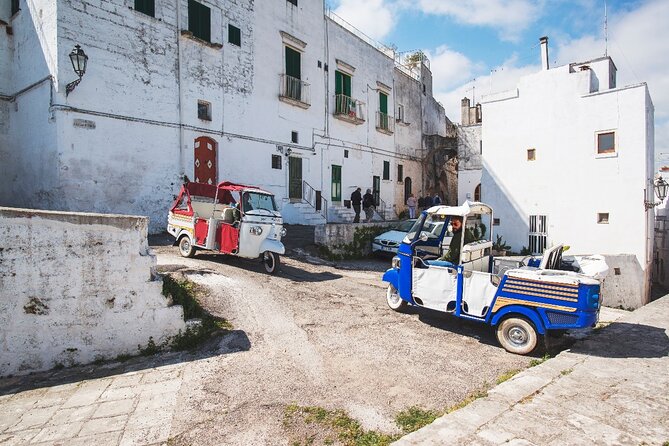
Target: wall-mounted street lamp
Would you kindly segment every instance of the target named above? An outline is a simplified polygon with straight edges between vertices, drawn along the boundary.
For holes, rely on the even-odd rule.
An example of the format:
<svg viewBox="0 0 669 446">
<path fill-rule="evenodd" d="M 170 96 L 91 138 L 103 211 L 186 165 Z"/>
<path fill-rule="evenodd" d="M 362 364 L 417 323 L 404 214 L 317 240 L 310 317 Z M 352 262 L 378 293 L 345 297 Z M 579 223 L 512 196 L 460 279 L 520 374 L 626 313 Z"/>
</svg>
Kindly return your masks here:
<svg viewBox="0 0 669 446">
<path fill-rule="evenodd" d="M 663 203 L 667 195 L 669 188 L 669 183 L 663 179 L 661 175 L 658 175 L 653 182 L 655 193 L 659 200 L 659 202 L 649 201 L 645 201 L 644 203 L 646 210 L 651 209 Z"/>
<path fill-rule="evenodd" d="M 82 78 L 86 71 L 88 57 L 85 53 L 83 49 L 77 44 L 74 49 L 70 52 L 69 57 L 72 63 L 73 69 L 78 76 L 78 79 L 66 85 L 66 96 L 75 89 L 78 84 L 80 83 Z"/>
</svg>

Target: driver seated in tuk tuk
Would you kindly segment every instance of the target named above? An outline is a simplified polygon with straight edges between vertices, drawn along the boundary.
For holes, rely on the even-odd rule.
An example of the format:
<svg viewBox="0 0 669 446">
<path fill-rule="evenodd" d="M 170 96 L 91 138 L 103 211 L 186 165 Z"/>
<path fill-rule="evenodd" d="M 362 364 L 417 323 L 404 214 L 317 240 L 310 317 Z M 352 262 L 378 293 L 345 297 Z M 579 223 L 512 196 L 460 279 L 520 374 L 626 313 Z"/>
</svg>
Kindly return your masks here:
<svg viewBox="0 0 669 446">
<path fill-rule="evenodd" d="M 253 207 L 250 201 L 250 196 L 248 192 L 244 192 L 242 199 L 243 203 L 243 212 L 247 212 L 253 209 Z"/>
<path fill-rule="evenodd" d="M 462 217 L 458 216 L 451 216 L 450 223 L 452 229 L 453 235 L 449 245 L 449 249 L 437 260 L 442 261 L 450 262 L 454 265 L 459 264 L 460 258 L 460 250 L 463 230 L 462 225 Z M 465 230 L 465 244 L 469 243 L 476 240 L 476 237 L 472 234 L 470 230 Z"/>
</svg>

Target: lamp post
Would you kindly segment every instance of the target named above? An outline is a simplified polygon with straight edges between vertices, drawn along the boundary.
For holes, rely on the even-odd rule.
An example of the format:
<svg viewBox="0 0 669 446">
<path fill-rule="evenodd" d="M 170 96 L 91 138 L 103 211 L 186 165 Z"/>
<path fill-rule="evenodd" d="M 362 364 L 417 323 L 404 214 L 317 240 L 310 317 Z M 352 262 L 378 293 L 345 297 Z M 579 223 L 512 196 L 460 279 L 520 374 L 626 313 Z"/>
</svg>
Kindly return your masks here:
<svg viewBox="0 0 669 446">
<path fill-rule="evenodd" d="M 66 96 L 68 96 L 76 87 L 81 81 L 82 78 L 86 71 L 88 57 L 85 53 L 83 49 L 77 44 L 74 49 L 70 52 L 69 57 L 73 67 L 74 72 L 78 75 L 78 79 L 66 85 Z"/>
<path fill-rule="evenodd" d="M 667 195 L 669 188 L 669 183 L 663 179 L 661 175 L 658 175 L 655 179 L 653 183 L 655 194 L 660 201 L 659 202 L 649 201 L 645 201 L 644 203 L 646 210 L 651 209 L 663 203 Z"/>
</svg>

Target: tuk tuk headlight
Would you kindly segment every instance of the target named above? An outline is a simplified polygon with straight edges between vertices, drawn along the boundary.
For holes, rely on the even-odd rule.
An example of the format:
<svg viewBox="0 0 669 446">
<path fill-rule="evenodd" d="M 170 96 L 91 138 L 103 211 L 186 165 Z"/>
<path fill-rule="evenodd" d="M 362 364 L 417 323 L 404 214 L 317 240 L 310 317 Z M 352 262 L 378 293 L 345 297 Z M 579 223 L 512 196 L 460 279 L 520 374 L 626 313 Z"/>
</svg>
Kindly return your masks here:
<svg viewBox="0 0 669 446">
<path fill-rule="evenodd" d="M 257 236 L 261 235 L 263 231 L 262 227 L 258 226 L 252 226 L 250 229 L 250 233 Z"/>
<path fill-rule="evenodd" d="M 400 267 L 400 259 L 398 256 L 394 256 L 391 263 L 391 267 L 395 269 L 399 269 Z"/>
<path fill-rule="evenodd" d="M 282 227 L 281 231 L 280 232 L 281 237 L 285 237 L 287 233 L 287 231 L 285 227 Z"/>
</svg>

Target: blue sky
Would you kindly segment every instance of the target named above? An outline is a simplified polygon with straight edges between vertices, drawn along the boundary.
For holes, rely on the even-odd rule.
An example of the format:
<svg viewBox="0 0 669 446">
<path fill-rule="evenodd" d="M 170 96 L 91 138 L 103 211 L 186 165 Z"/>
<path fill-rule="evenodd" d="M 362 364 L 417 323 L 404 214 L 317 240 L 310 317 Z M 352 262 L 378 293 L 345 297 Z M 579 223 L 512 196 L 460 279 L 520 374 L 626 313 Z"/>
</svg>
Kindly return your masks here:
<svg viewBox="0 0 669 446">
<path fill-rule="evenodd" d="M 447 114 L 453 121 L 458 121 L 460 98 L 473 95 L 471 87 L 475 87 L 477 101 L 481 94 L 513 88 L 520 76 L 540 70 L 538 40 L 543 35 L 549 36 L 549 60 L 552 67 L 603 56 L 606 47 L 604 36 L 604 0 L 326 0 L 326 4 L 338 15 L 377 41 L 397 47 L 398 51 L 423 50 L 430 58 L 434 81 L 434 95 L 444 105 Z M 647 82 L 655 107 L 655 148 L 657 165 L 669 165 L 669 34 L 669 0 L 608 0 L 606 5 L 608 20 L 608 52 L 618 67 L 618 86 Z"/>
</svg>

